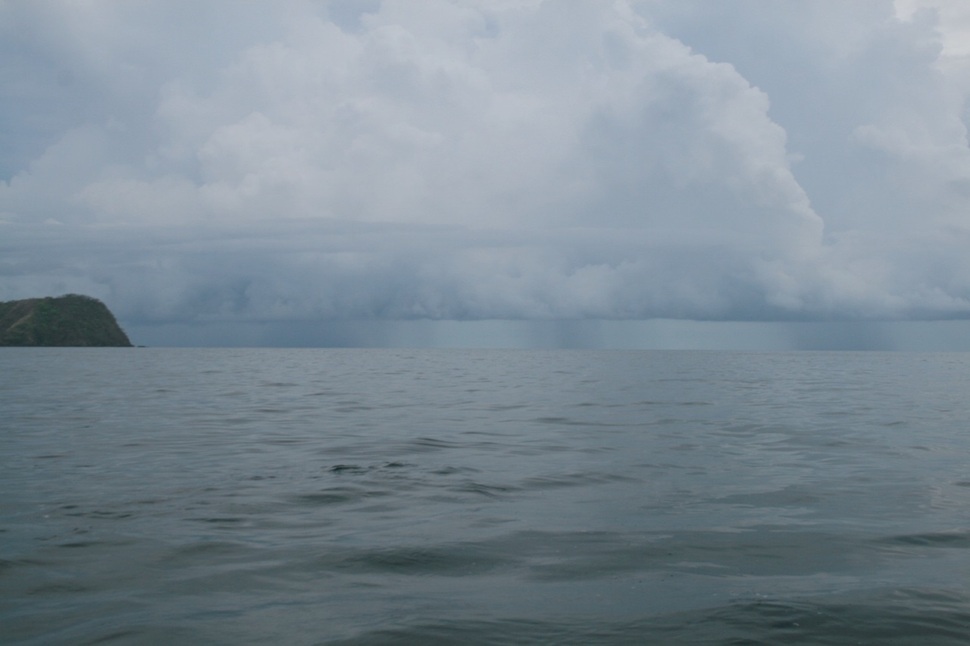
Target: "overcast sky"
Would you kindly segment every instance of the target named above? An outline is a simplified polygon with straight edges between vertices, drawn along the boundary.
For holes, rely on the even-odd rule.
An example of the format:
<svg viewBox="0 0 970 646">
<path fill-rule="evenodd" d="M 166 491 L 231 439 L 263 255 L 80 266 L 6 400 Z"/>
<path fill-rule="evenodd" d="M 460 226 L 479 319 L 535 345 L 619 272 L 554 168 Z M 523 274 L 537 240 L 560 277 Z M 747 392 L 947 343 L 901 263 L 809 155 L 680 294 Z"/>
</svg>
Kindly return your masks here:
<svg viewBox="0 0 970 646">
<path fill-rule="evenodd" d="M 708 326 L 719 327 L 741 347 L 893 347 L 917 321 L 947 320 L 953 339 L 970 338 L 970 294 L 970 4 L 962 0 L 422 0 L 242 1 L 230 0 L 0 0 L 0 300 L 76 292 L 104 299 L 137 342 L 168 344 L 462 344 L 463 333 L 501 343 L 578 346 L 645 344 L 631 324 L 675 346 L 682 331 L 710 339 Z M 487 320 L 538 321 L 497 333 Z M 425 319 L 440 321 L 434 333 L 416 332 Z M 827 334 L 827 343 L 794 342 Z"/>
</svg>

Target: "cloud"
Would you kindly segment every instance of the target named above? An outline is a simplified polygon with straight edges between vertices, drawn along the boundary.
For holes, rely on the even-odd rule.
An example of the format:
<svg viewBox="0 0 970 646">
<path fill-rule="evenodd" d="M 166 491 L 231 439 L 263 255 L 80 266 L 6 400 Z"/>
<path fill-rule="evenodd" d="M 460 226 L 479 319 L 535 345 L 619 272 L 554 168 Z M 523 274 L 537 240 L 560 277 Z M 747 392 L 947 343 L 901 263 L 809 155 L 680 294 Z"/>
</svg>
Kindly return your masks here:
<svg viewBox="0 0 970 646">
<path fill-rule="evenodd" d="M 970 170 L 965 108 L 970 74 L 952 37 L 965 23 L 949 6 L 920 12 L 913 2 L 802 3 L 747 0 L 728 4 L 635 2 L 300 2 L 274 3 L 0 3 L 3 51 L 0 117 L 6 125 L 0 164 L 0 299 L 78 290 L 104 298 L 123 319 L 139 324 L 372 319 L 616 319 L 789 320 L 965 317 L 970 309 L 970 274 L 966 259 Z"/>
</svg>

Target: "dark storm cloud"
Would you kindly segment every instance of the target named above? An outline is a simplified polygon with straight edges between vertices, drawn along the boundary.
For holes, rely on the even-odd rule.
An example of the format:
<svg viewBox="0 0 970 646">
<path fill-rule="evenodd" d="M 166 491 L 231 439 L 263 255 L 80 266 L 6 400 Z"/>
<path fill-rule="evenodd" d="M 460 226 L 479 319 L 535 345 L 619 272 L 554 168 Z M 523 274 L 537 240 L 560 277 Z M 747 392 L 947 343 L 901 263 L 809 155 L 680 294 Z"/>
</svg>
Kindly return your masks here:
<svg viewBox="0 0 970 646">
<path fill-rule="evenodd" d="M 970 311 L 970 159 L 965 120 L 970 71 L 952 36 L 964 25 L 953 6 L 940 2 L 937 12 L 914 12 L 915 2 L 741 2 L 717 5 L 689 2 L 465 2 L 106 3 L 0 2 L 3 143 L 0 169 L 0 299 L 73 291 L 99 296 L 134 325 L 265 324 L 304 328 L 311 321 L 375 319 L 608 319 L 789 320 L 963 317 Z M 595 334 L 569 323 L 560 335 Z"/>
</svg>

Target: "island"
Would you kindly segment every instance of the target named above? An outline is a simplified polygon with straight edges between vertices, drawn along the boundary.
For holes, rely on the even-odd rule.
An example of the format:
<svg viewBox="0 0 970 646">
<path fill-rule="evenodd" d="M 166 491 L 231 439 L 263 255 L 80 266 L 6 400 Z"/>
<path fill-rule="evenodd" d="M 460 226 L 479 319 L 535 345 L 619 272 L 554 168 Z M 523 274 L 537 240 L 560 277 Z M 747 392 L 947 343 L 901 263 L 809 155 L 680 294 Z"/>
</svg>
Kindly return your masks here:
<svg viewBox="0 0 970 646">
<path fill-rule="evenodd" d="M 45 346 L 132 347 L 131 343 L 111 312 L 100 300 L 85 295 L 70 294 L 58 297 L 49 297 L 0 302 L 0 346 Z"/>
</svg>

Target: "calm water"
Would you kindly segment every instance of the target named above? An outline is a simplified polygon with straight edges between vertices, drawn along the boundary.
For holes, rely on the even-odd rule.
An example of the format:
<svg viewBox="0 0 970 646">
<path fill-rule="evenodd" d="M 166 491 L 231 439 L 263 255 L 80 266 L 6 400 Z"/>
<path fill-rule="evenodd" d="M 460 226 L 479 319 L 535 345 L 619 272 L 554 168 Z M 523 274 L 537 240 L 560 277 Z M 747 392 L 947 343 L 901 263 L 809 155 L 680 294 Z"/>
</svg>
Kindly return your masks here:
<svg viewBox="0 0 970 646">
<path fill-rule="evenodd" d="M 413 643 L 967 644 L 970 630 L 970 354 L 320 350 L 2 349 L 0 358 L 0 643 L 404 644 Z"/>
</svg>

